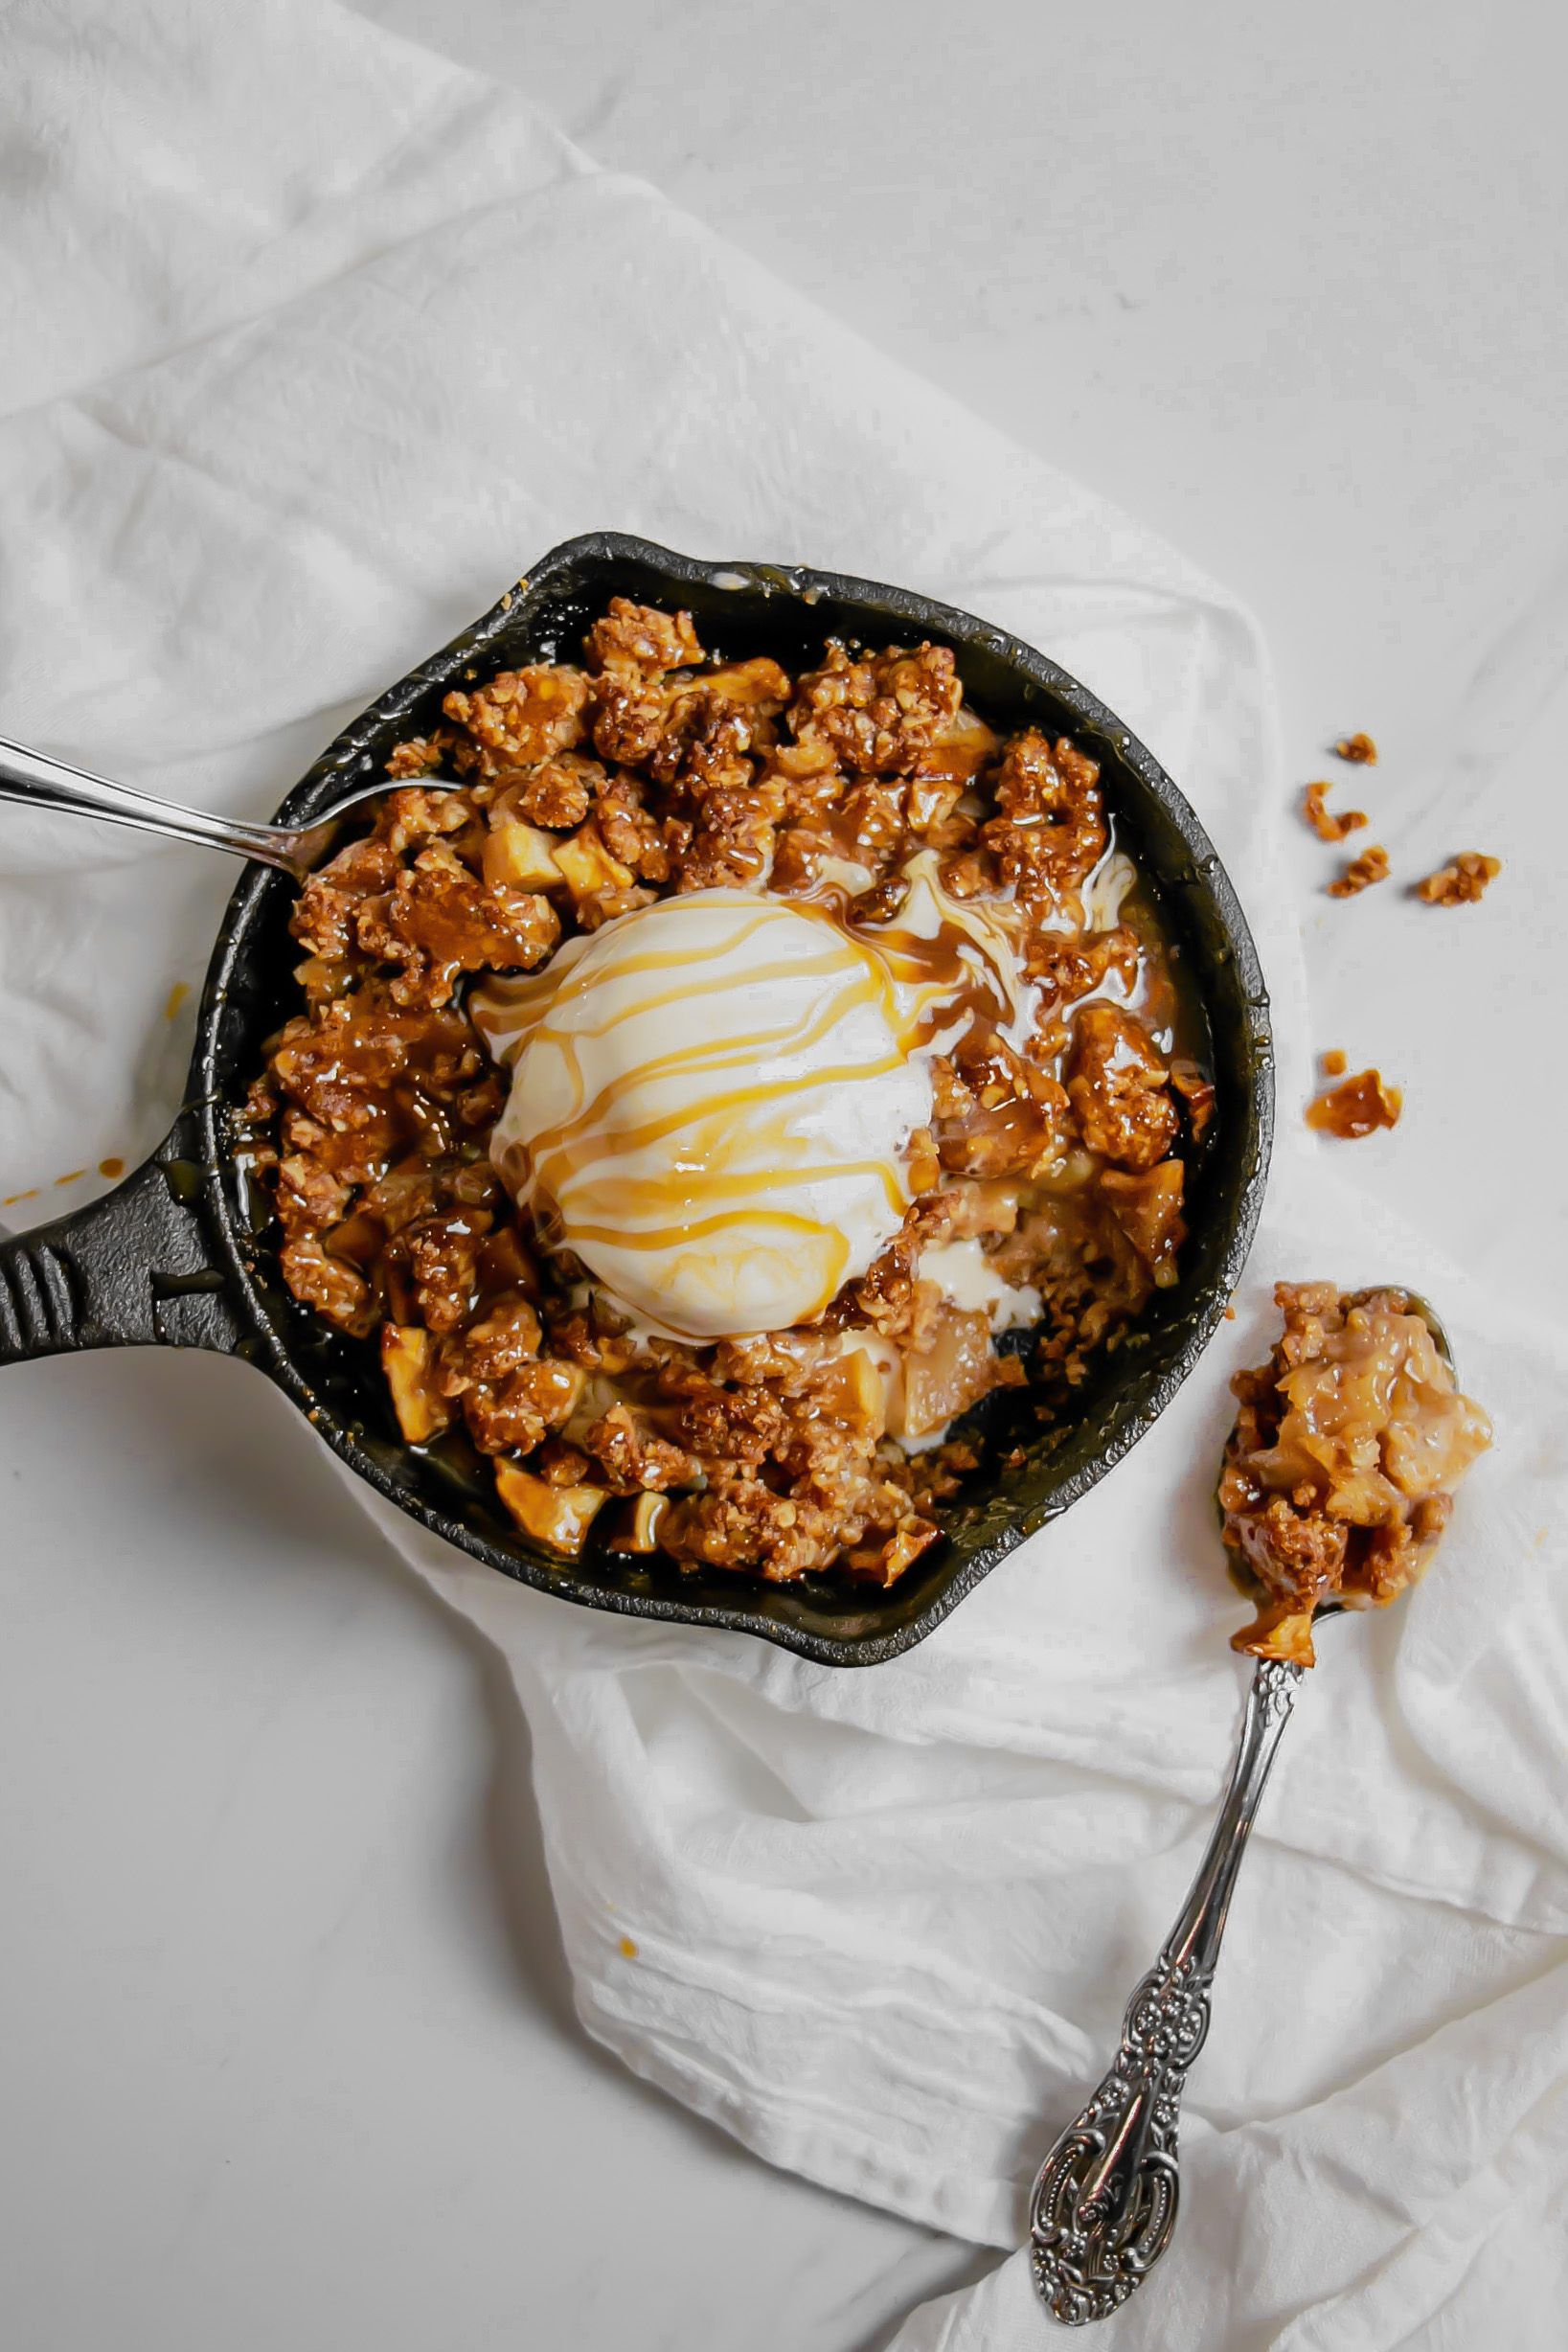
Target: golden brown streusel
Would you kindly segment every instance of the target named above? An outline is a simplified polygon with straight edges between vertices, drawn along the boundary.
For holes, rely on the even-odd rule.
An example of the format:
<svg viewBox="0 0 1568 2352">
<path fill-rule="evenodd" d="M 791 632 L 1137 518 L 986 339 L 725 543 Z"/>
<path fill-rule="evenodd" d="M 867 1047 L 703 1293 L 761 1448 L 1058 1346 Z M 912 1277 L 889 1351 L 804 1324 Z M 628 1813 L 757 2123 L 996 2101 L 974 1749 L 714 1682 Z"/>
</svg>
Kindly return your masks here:
<svg viewBox="0 0 1568 2352">
<path fill-rule="evenodd" d="M 586 633 L 579 662 L 532 663 L 446 695 L 440 724 L 398 746 L 369 829 L 307 881 L 293 916 L 304 1006 L 275 1039 L 248 1104 L 251 1164 L 274 1192 L 284 1277 L 295 1295 L 350 1336 L 374 1340 L 404 1440 L 490 1465 L 501 1501 L 529 1537 L 566 1556 L 594 1541 L 784 1580 L 831 1568 L 887 1587 L 940 1537 L 937 1514 L 981 1463 L 982 1441 L 962 1436 L 911 1455 L 887 1428 L 886 1356 L 894 1357 L 905 1431 L 939 1430 L 992 1390 L 1028 1385 L 1041 1418 L 1060 1411 L 1177 1268 L 1188 1153 L 1215 1117 L 1211 1075 L 1168 1040 L 1176 999 L 1156 929 L 1141 917 L 1089 931 L 1079 894 L 1110 844 L 1096 764 L 1068 739 L 1029 729 L 1003 742 L 966 705 L 949 649 L 827 646 L 818 665 L 792 676 L 773 659 L 710 660 L 690 619 L 617 599 Z M 546 1246 L 496 1178 L 488 1151 L 506 1090 L 464 1008 L 469 975 L 538 969 L 561 943 L 660 897 L 724 885 L 797 896 L 847 872 L 845 924 L 888 923 L 908 894 L 907 860 L 933 852 L 949 896 L 1006 907 L 1022 970 L 1039 985 L 1039 1023 L 1026 1054 L 979 1022 L 935 1063 L 933 1124 L 910 1142 L 911 1207 L 901 1231 L 813 1326 L 706 1345 L 637 1335 L 576 1260 Z M 995 1347 L 988 1313 L 959 1306 L 920 1270 L 922 1250 L 976 1244 L 999 1283 L 1037 1290 L 1043 1312 L 1020 1352 Z"/>
</svg>

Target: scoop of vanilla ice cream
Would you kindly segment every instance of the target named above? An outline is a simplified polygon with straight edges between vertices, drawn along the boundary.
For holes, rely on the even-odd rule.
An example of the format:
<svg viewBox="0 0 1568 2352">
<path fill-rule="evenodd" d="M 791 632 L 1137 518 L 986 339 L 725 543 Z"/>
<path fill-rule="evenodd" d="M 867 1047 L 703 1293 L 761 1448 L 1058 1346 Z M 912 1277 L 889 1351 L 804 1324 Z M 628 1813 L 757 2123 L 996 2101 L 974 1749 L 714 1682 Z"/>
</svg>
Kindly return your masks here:
<svg viewBox="0 0 1568 2352">
<path fill-rule="evenodd" d="M 910 1200 L 904 1162 L 911 1133 L 932 1115 L 929 1056 L 912 1055 L 913 1001 L 873 948 L 859 945 L 820 907 L 717 889 L 659 901 L 567 944 L 541 973 L 479 990 L 469 1006 L 496 1059 L 511 1064 L 511 1090 L 490 1148 L 499 1175 L 557 1246 L 569 1247 L 632 1316 L 676 1336 L 702 1339 L 785 1328 L 819 1314 L 845 1282 L 862 1273 L 899 1227 Z"/>
</svg>

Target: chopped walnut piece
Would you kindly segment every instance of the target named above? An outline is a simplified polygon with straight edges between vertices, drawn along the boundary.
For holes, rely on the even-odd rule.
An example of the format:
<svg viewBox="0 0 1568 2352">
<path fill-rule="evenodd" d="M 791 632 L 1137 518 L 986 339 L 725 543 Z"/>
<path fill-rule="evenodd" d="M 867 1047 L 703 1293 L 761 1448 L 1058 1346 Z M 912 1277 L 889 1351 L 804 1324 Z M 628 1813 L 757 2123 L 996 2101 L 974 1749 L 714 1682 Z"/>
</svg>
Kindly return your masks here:
<svg viewBox="0 0 1568 2352">
<path fill-rule="evenodd" d="M 1334 754 L 1342 760 L 1353 765 L 1375 765 L 1378 757 L 1376 744 L 1369 735 L 1362 731 L 1338 740 L 1333 746 Z"/>
<path fill-rule="evenodd" d="M 307 879 L 289 920 L 293 936 L 326 962 L 343 965 L 355 949 L 354 925 L 357 912 L 365 900 L 390 892 L 399 873 L 398 856 L 384 840 L 375 838 L 352 844 Z"/>
<path fill-rule="evenodd" d="M 291 1291 L 303 1303 L 313 1308 L 334 1326 L 355 1336 L 368 1336 L 380 1318 L 368 1282 L 352 1265 L 327 1253 L 318 1235 L 307 1232 L 286 1243 L 280 1252 L 280 1265 Z"/>
<path fill-rule="evenodd" d="M 801 675 L 789 717 L 798 742 L 826 747 L 840 765 L 855 776 L 908 775 L 956 719 L 963 694 L 950 650 L 926 644 L 908 653 L 893 649 L 879 654 L 860 656 L 836 642 L 829 644 L 821 669 Z"/>
<path fill-rule="evenodd" d="M 626 598 L 611 598 L 607 615 L 595 623 L 587 634 L 587 651 L 590 667 L 597 672 L 627 670 L 654 675 L 701 662 L 704 656 L 689 612 L 681 611 L 672 616 L 652 607 L 637 605 Z"/>
<path fill-rule="evenodd" d="M 1078 1014 L 1068 1063 L 1067 1092 L 1086 1145 L 1120 1166 L 1136 1171 L 1150 1168 L 1163 1157 L 1177 1134 L 1178 1120 L 1170 1090 L 1170 1072 L 1146 1031 L 1132 1016 L 1109 1004 L 1096 1000 Z"/>
<path fill-rule="evenodd" d="M 495 1382 L 477 1382 L 463 1393 L 463 1410 L 476 1449 L 485 1453 L 528 1452 L 568 1422 L 582 1392 L 585 1377 L 580 1367 L 546 1359 L 523 1363 Z"/>
<path fill-rule="evenodd" d="M 406 1267 L 419 1312 L 426 1329 L 439 1334 L 459 1330 L 470 1319 L 476 1300 L 480 1247 L 489 1222 L 489 1215 L 459 1210 L 426 1216 L 404 1228 L 394 1247 L 399 1263 Z"/>
<path fill-rule="evenodd" d="M 366 899 L 358 908 L 353 928 L 361 951 L 400 968 L 391 983 L 391 994 L 398 1005 L 440 1007 L 449 1001 L 459 973 L 482 970 L 513 970 L 536 965 L 560 935 L 559 920 L 546 897 L 498 886 L 489 890 L 443 841 L 424 848 L 385 898 Z"/>
<path fill-rule="evenodd" d="M 1348 1140 L 1364 1136 L 1380 1128 L 1393 1128 L 1402 1111 L 1402 1092 L 1398 1088 L 1387 1086 L 1375 1067 L 1345 1079 L 1342 1084 L 1314 1097 L 1305 1112 L 1307 1126 Z"/>
<path fill-rule="evenodd" d="M 1453 860 L 1414 886 L 1414 895 L 1425 903 L 1447 906 L 1478 902 L 1490 882 L 1501 870 L 1501 860 L 1479 853 L 1466 852 L 1458 855 Z"/>
<path fill-rule="evenodd" d="M 494 803 L 498 821 L 501 813 L 511 813 L 540 826 L 558 831 L 577 827 L 589 813 L 596 792 L 602 788 L 606 772 L 598 761 L 565 751 L 528 769 L 516 782 L 507 785 Z"/>
<path fill-rule="evenodd" d="M 1107 840 L 1097 764 L 1063 737 L 1052 742 L 1031 729 L 1009 743 L 995 776 L 994 795 L 999 814 L 981 826 L 981 838 L 996 861 L 1003 885 L 1014 885 L 1025 898 L 1041 892 L 1056 895 L 1078 888 L 1103 853 Z"/>
<path fill-rule="evenodd" d="M 395 746 L 386 764 L 386 773 L 391 780 L 418 777 L 433 773 L 439 769 L 443 754 L 443 743 L 439 730 L 435 737 L 412 738 Z"/>
<path fill-rule="evenodd" d="M 502 672 L 488 684 L 470 694 L 456 690 L 445 696 L 443 710 L 468 738 L 469 763 L 489 777 L 541 762 L 580 742 L 585 731 L 584 710 L 588 699 L 588 681 L 580 673 L 562 666 L 534 665 L 516 672 Z M 466 765 L 460 750 L 455 764 Z"/>
<path fill-rule="evenodd" d="M 615 1492 L 659 1491 L 696 1484 L 701 1474 L 699 1462 L 681 1449 L 639 1427 L 625 1404 L 618 1404 L 587 1431 L 582 1441 L 589 1454 L 595 1458 Z"/>
<path fill-rule="evenodd" d="M 1336 844 L 1353 831 L 1365 827 L 1369 821 L 1365 812 L 1354 810 L 1330 813 L 1326 807 L 1326 796 L 1330 785 L 1321 781 L 1308 784 L 1305 788 L 1303 804 L 1304 816 L 1321 841 Z"/>
</svg>

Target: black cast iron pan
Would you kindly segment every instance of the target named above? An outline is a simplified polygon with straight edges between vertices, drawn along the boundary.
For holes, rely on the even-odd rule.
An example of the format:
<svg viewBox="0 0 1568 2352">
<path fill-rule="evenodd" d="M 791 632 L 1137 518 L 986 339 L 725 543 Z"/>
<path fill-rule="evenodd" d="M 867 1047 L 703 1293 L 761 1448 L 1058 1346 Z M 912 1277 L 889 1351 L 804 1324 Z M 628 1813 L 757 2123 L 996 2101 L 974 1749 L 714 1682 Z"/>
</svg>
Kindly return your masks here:
<svg viewBox="0 0 1568 2352">
<path fill-rule="evenodd" d="M 279 1383 L 345 1463 L 416 1519 L 499 1571 L 570 1601 L 625 1614 L 750 1632 L 826 1664 L 878 1663 L 918 1642 L 1014 1546 L 1082 1496 L 1148 1428 L 1197 1361 L 1238 1279 L 1260 1214 L 1273 1126 L 1273 1067 L 1267 999 L 1255 949 L 1232 885 L 1188 803 L 1145 747 L 1082 687 L 1043 656 L 976 618 L 900 589 L 799 567 L 693 561 L 634 537 L 602 532 L 563 543 L 450 646 L 382 695 L 318 760 L 280 811 L 280 822 L 303 823 L 358 782 L 375 778 L 395 742 L 434 724 L 446 691 L 503 667 L 577 655 L 584 628 L 614 595 L 693 613 L 705 646 L 729 657 L 768 651 L 788 666 L 816 656 L 829 634 L 878 645 L 928 639 L 952 646 L 969 698 L 1002 731 L 1032 723 L 1070 733 L 1098 758 L 1116 832 L 1153 880 L 1206 1015 L 1216 1086 L 1216 1117 L 1189 1178 L 1189 1225 L 1181 1282 L 1157 1295 L 1142 1330 L 1084 1392 L 1074 1420 L 1043 1434 L 1015 1391 L 990 1402 L 1021 1415 L 1008 1439 L 1026 1448 L 1026 1466 L 1010 1473 L 983 1473 L 947 1512 L 944 1534 L 886 1594 L 828 1575 L 776 1587 L 739 1575 L 602 1554 L 563 1563 L 522 1538 L 487 1484 L 401 1443 L 373 1347 L 344 1338 L 291 1298 L 277 1272 L 275 1229 L 236 1161 L 234 1117 L 271 1035 L 297 1006 L 287 925 L 294 886 L 280 873 L 249 866 L 232 899 L 204 988 L 186 1103 L 160 1150 L 113 1192 L 84 1210 L 0 1245 L 0 1364 L 87 1347 L 163 1344 L 239 1356 Z"/>
</svg>

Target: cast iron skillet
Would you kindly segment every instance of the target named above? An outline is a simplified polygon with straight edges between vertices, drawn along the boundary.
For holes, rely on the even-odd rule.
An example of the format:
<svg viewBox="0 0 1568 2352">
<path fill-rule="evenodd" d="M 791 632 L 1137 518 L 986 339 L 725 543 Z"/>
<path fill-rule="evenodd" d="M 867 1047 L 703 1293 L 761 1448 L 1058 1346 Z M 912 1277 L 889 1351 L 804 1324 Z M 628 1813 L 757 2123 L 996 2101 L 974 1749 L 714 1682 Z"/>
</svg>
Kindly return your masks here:
<svg viewBox="0 0 1568 2352">
<path fill-rule="evenodd" d="M 788 665 L 815 656 L 830 633 L 879 645 L 928 639 L 952 646 L 968 695 L 993 725 L 1069 731 L 1098 758 L 1117 833 L 1152 878 L 1207 1012 L 1216 1085 L 1216 1119 L 1188 1183 L 1191 1228 L 1180 1283 L 1157 1296 L 1138 1336 L 1084 1393 L 1077 1419 L 1042 1436 L 1026 1406 L 1011 1437 L 1027 1449 L 1022 1470 L 983 1473 L 948 1511 L 944 1534 L 887 1594 L 826 1575 L 777 1587 L 731 1573 L 602 1555 L 563 1563 L 522 1538 L 485 1481 L 401 1443 L 374 1350 L 340 1336 L 288 1295 L 276 1268 L 276 1229 L 236 1163 L 234 1112 L 263 1058 L 264 1041 L 297 1007 L 287 921 L 295 891 L 284 876 L 248 866 L 231 902 L 204 988 L 186 1105 L 153 1157 L 96 1204 L 0 1245 L 0 1364 L 105 1344 L 198 1347 L 245 1359 L 281 1385 L 344 1462 L 420 1522 L 502 1572 L 569 1601 L 631 1615 L 746 1631 L 826 1664 L 877 1663 L 919 1642 L 1014 1546 L 1082 1496 L 1148 1428 L 1196 1363 L 1240 1274 L 1260 1213 L 1273 1126 L 1273 1068 L 1267 999 L 1255 949 L 1232 885 L 1188 803 L 1150 755 L 1084 688 L 1035 651 L 978 619 L 900 589 L 799 567 L 694 561 L 633 537 L 601 532 L 565 542 L 447 648 L 381 696 L 319 759 L 278 812 L 282 822 L 304 822 L 363 777 L 375 777 L 395 742 L 434 723 L 445 691 L 504 667 L 578 654 L 583 629 L 613 595 L 693 613 L 704 645 L 730 657 L 768 651 Z"/>
</svg>

